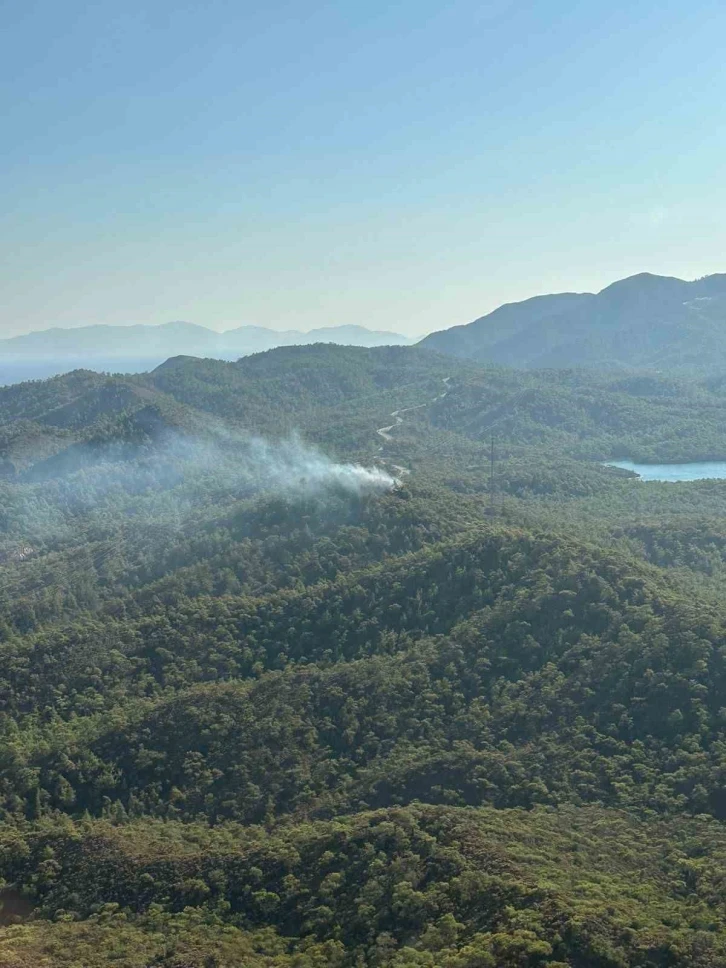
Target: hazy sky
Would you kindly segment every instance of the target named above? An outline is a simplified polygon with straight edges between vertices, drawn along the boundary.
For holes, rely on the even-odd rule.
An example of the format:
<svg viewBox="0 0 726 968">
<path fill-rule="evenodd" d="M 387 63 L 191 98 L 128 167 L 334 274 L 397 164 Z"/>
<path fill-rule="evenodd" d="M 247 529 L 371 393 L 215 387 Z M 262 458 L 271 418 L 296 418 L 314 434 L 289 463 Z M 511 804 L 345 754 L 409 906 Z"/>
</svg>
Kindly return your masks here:
<svg viewBox="0 0 726 968">
<path fill-rule="evenodd" d="M 689 278 L 726 269 L 726 127 L 724 123 L 726 8 L 722 1 L 598 0 L 340 2 L 189 0 L 1 0 L 2 227 L 6 250 L 0 263 L 1 335 L 58 325 L 188 320 L 221 329 L 247 322 L 284 328 L 353 323 L 417 334 L 470 320 L 497 305 L 545 291 L 598 289 L 619 277 L 645 270 Z"/>
</svg>

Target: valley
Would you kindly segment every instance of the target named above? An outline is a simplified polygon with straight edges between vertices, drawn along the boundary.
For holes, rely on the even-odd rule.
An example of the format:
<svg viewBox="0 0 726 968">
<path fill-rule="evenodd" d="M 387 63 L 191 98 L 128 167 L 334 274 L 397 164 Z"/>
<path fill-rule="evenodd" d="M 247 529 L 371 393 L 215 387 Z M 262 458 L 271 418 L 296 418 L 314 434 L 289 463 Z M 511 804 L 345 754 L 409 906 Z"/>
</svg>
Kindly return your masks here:
<svg viewBox="0 0 726 968">
<path fill-rule="evenodd" d="M 604 462 L 635 454 L 643 462 L 695 461 L 726 455 L 725 398 L 712 381 L 560 371 L 524 372 L 454 360 L 416 347 L 357 348 L 320 346 L 282 348 L 233 363 L 178 357 L 147 374 L 111 377 L 87 371 L 1 389 L 0 726 L 0 872 L 12 901 L 0 933 L 0 960 L 12 968 L 48 964 L 147 965 L 449 965 L 455 968 L 717 966 L 725 959 L 724 824 L 726 481 L 642 482 Z M 496 439 L 495 502 L 490 495 L 492 436 Z"/>
<path fill-rule="evenodd" d="M 0 315 L 0 968 L 726 968 L 726 308 L 723 89 L 726 4 L 480 3 L 266 3 L 32 2 L 3 7 L 2 308 Z"/>
</svg>

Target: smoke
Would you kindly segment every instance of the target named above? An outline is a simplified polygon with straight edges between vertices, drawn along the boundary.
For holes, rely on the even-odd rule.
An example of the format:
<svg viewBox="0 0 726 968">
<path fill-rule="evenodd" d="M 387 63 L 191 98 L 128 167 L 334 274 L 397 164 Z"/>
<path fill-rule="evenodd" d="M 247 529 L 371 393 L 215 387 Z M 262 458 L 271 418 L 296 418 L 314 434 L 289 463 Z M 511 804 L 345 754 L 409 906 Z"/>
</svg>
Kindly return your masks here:
<svg viewBox="0 0 726 968">
<path fill-rule="evenodd" d="M 355 497 L 382 495 L 397 486 L 399 481 L 379 467 L 337 461 L 295 436 L 278 441 L 244 434 L 211 420 L 205 427 L 206 434 L 172 431 L 122 458 L 114 447 L 94 454 L 90 464 L 78 450 L 42 478 L 42 486 L 7 485 L 3 493 L 7 521 L 0 520 L 0 566 L 27 546 L 34 553 L 110 541 L 95 553 L 108 556 L 116 545 L 158 534 L 166 542 L 171 535 L 247 501 L 278 495 L 293 501 L 311 498 L 323 502 Z"/>
<path fill-rule="evenodd" d="M 215 422 L 205 420 L 204 433 L 170 431 L 132 451 L 115 445 L 86 452 L 76 446 L 58 455 L 63 459 L 44 462 L 44 472 L 35 483 L 0 485 L 0 601 L 44 594 L 49 585 L 74 593 L 112 581 L 120 566 L 131 585 L 137 580 L 135 567 L 143 574 L 149 567 L 149 549 L 156 547 L 173 561 L 173 549 L 211 522 L 233 513 L 241 521 L 248 513 L 253 521 L 258 500 L 280 495 L 291 501 L 314 499 L 322 511 L 337 515 L 350 498 L 381 495 L 397 486 L 398 480 L 380 468 L 349 462 L 339 462 L 295 436 L 280 441 L 246 435 Z"/>
<path fill-rule="evenodd" d="M 53 489 L 71 495 L 77 491 L 91 503 L 106 496 L 137 495 L 192 485 L 202 479 L 213 489 L 241 489 L 247 493 L 279 491 L 322 492 L 332 489 L 357 494 L 384 492 L 398 485 L 397 479 L 378 467 L 334 460 L 295 434 L 285 439 L 273 440 L 238 431 L 218 421 L 209 420 L 187 432 L 166 428 L 164 433 L 141 444 L 112 441 L 101 446 L 79 443 L 30 465 L 20 479 L 30 483 L 42 483 Z"/>
<path fill-rule="evenodd" d="M 79 504 L 89 510 L 98 503 L 115 502 L 125 496 L 137 497 L 174 492 L 178 500 L 189 488 L 195 493 L 197 502 L 214 501 L 214 496 L 224 493 L 246 496 L 283 492 L 293 498 L 296 492 L 304 496 L 323 495 L 332 491 L 354 495 L 385 493 L 400 482 L 380 467 L 337 461 L 295 435 L 285 439 L 273 440 L 236 431 L 218 422 L 209 421 L 202 433 L 185 433 L 169 430 L 162 436 L 131 452 L 112 444 L 101 451 L 85 452 L 82 447 L 72 448 L 41 464 L 43 473 L 35 477 L 38 465 L 30 472 L 36 481 L 44 481 L 70 498 L 77 496 Z"/>
<path fill-rule="evenodd" d="M 288 492 L 323 492 L 327 490 L 343 491 L 358 495 L 389 491 L 398 484 L 397 480 L 379 468 L 352 463 L 337 463 L 320 451 L 303 443 L 297 436 L 286 440 L 272 442 L 262 438 L 251 438 L 239 444 L 233 457 L 226 456 L 221 467 L 224 476 L 239 477 L 239 484 L 247 484 L 262 491 L 278 490 Z"/>
</svg>

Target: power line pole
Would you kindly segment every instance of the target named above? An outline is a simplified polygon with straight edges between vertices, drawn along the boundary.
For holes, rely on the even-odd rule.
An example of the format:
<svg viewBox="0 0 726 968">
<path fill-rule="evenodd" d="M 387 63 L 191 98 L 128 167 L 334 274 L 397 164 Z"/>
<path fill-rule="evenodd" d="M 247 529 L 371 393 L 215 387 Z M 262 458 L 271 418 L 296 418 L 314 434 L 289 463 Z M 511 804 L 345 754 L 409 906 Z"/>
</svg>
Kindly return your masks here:
<svg viewBox="0 0 726 968">
<path fill-rule="evenodd" d="M 495 504 L 495 439 L 493 434 L 491 438 L 490 461 L 489 501 L 489 514 L 491 517 L 495 516 L 496 511 Z"/>
</svg>

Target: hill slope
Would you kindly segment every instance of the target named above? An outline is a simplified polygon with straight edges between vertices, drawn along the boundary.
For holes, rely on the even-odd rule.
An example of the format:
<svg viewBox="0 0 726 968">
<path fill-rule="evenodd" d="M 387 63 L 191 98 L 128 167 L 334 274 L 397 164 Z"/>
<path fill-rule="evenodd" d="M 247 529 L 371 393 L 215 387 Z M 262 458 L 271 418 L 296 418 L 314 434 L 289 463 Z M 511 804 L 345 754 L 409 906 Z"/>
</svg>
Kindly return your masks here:
<svg viewBox="0 0 726 968">
<path fill-rule="evenodd" d="M 720 968 L 726 961 L 726 593 L 726 481 L 651 486 L 597 462 L 621 447 L 647 455 L 726 454 L 724 383 L 650 375 L 487 368 L 415 347 L 362 348 L 315 345 L 282 348 L 233 362 L 175 357 L 148 374 L 114 378 L 87 371 L 0 390 L 0 451 L 9 466 L 0 487 L 0 964 L 13 968 L 650 968 Z M 354 475 L 388 467 L 383 488 L 341 485 L 355 460 Z M 304 468 L 283 482 L 275 469 L 289 452 L 302 453 Z M 497 436 L 496 494 L 488 493 L 491 433 Z M 335 469 L 330 486 L 311 478 L 311 465 Z M 262 455 L 264 472 L 251 481 L 245 471 Z"/>
<path fill-rule="evenodd" d="M 648 566 L 561 538 L 509 529 L 474 529 L 469 537 L 389 559 L 337 579 L 257 597 L 207 596 L 167 606 L 154 595 L 139 620 L 124 620 L 121 602 L 100 622 L 85 621 L 2 642 L 3 695 L 0 875 L 15 886 L 7 899 L 37 913 L 27 924 L 0 928 L 0 956 L 8 966 L 229 966 L 454 966 L 458 968 L 717 968 L 726 956 L 724 902 L 724 610 L 685 597 Z"/>
<path fill-rule="evenodd" d="M 644 273 L 614 283 L 597 294 L 560 294 L 539 296 L 519 303 L 505 305 L 467 325 L 434 333 L 424 339 L 421 345 L 448 354 L 491 363 L 527 368 L 584 366 L 599 368 L 637 368 L 718 373 L 726 368 L 726 275 L 715 275 L 691 282 Z"/>
<path fill-rule="evenodd" d="M 579 459 L 579 473 L 605 473 L 592 461 L 612 459 L 715 460 L 726 458 L 726 397 L 722 381 L 693 381 L 658 375 L 606 375 L 575 371 L 528 371 L 486 368 L 416 347 L 343 347 L 327 344 L 280 348 L 232 362 L 174 356 L 149 373 L 118 378 L 81 370 L 40 383 L 30 382 L 0 389 L 0 477 L 11 479 L 30 473 L 34 465 L 69 449 L 101 442 L 105 445 L 165 438 L 175 431 L 206 437 L 239 432 L 278 437 L 298 432 L 310 441 L 349 458 L 391 461 L 426 472 L 456 465 L 459 479 L 484 458 L 492 434 L 497 438 L 500 458 L 526 459 L 531 469 L 534 461 Z M 74 463 L 48 464 L 41 473 L 46 478 L 57 467 L 66 475 Z"/>
<path fill-rule="evenodd" d="M 3 835 L 0 845 L 20 883 L 44 863 L 38 919 L 0 933 L 0 960 L 5 968 L 97 968 L 111 964 L 125 968 L 345 968 L 356 965 L 427 968 L 717 968 L 726 958 L 723 874 L 726 846 L 723 834 L 705 819 L 645 822 L 602 808 L 523 811 L 417 806 L 278 828 L 131 821 L 123 825 L 103 820 Z M 698 852 L 708 844 L 708 859 Z"/>
</svg>

